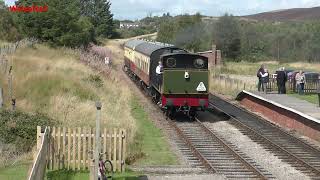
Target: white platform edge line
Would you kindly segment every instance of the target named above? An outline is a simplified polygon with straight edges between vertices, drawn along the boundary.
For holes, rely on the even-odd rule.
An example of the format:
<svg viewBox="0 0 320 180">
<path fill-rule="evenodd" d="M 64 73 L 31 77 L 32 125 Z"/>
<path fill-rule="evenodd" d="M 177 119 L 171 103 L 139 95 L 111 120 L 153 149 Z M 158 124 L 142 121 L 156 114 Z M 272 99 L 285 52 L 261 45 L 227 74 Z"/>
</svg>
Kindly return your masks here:
<svg viewBox="0 0 320 180">
<path fill-rule="evenodd" d="M 303 117 L 313 121 L 317 123 L 320 123 L 320 120 L 317 119 L 311 116 L 301 112 L 289 107 L 287 107 L 271 100 L 266 99 L 253 93 L 251 93 L 245 90 L 242 91 L 242 92 L 249 95 L 259 99 L 267 102 L 277 106 L 279 107 L 287 110 L 297 114 Z"/>
</svg>

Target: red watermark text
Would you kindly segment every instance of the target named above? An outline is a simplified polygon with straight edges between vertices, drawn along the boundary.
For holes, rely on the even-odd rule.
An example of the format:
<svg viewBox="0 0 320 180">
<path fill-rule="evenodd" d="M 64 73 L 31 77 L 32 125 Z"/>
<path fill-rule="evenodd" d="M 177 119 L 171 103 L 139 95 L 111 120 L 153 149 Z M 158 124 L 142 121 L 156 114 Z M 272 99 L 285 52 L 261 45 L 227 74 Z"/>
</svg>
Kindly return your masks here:
<svg viewBox="0 0 320 180">
<path fill-rule="evenodd" d="M 48 7 L 47 5 L 41 6 L 34 5 L 32 6 L 19 6 L 15 5 L 13 6 L 9 6 L 9 8 L 8 8 L 10 12 L 22 12 L 26 13 L 37 12 L 37 13 L 46 12 L 48 11 Z"/>
</svg>

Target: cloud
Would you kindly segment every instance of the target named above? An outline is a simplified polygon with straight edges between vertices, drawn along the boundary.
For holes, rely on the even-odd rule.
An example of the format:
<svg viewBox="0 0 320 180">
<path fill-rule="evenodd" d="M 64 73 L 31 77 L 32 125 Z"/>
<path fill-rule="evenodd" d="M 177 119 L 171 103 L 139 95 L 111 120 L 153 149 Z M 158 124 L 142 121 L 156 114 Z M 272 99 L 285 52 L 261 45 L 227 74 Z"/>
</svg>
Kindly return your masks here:
<svg viewBox="0 0 320 180">
<path fill-rule="evenodd" d="M 222 15 L 227 12 L 236 15 L 245 15 L 249 14 L 275 10 L 279 9 L 298 8 L 312 7 L 316 6 L 320 6 L 319 0 L 240 0 L 195 0 L 156 0 L 158 1 L 150 0 L 111 0 L 112 5 L 111 8 L 115 18 L 122 19 L 136 19 L 145 17 L 148 13 L 152 13 L 154 15 L 160 15 L 167 12 L 174 15 L 199 12 L 204 15 L 217 16 Z"/>
</svg>

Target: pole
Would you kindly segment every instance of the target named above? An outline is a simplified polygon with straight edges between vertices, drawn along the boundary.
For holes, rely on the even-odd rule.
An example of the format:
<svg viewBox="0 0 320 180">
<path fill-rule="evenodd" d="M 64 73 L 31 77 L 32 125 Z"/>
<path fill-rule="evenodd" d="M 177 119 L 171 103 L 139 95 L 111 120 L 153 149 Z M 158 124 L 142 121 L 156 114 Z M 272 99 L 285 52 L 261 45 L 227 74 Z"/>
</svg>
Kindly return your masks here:
<svg viewBox="0 0 320 180">
<path fill-rule="evenodd" d="M 317 91 L 318 96 L 319 106 L 320 108 L 320 79 L 319 81 Z"/>
<path fill-rule="evenodd" d="M 9 92 L 9 96 L 10 100 L 8 101 L 12 101 L 12 95 L 13 97 L 12 88 L 12 66 L 10 66 L 8 77 Z"/>
<path fill-rule="evenodd" d="M 100 148 L 100 129 L 101 113 L 101 109 L 102 105 L 101 102 L 96 102 L 97 113 L 96 118 L 96 141 L 95 158 L 95 170 L 94 172 L 95 180 L 98 180 L 99 164 L 99 154 L 101 149 Z"/>
<path fill-rule="evenodd" d="M 4 103 L 3 92 L 3 90 L 0 86 L 0 108 L 2 108 Z"/>
</svg>

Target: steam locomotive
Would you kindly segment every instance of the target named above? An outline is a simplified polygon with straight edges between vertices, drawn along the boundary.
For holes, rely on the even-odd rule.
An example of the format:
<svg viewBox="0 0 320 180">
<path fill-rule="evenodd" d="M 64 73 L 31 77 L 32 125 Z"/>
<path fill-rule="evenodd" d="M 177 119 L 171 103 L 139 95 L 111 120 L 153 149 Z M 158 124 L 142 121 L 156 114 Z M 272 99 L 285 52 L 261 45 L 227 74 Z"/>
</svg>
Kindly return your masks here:
<svg viewBox="0 0 320 180">
<path fill-rule="evenodd" d="M 177 112 L 182 112 L 192 118 L 195 116 L 197 111 L 204 111 L 208 106 L 209 77 L 208 64 L 208 58 L 197 54 L 190 53 L 173 45 L 136 39 L 137 40 L 130 40 L 124 44 L 124 71 L 128 73 L 130 77 L 139 83 L 140 87 L 146 91 L 152 98 L 154 102 L 158 103 L 161 108 L 166 112 L 167 116 L 171 118 L 174 117 Z M 160 82 L 156 70 L 160 60 L 162 63 L 163 69 Z"/>
</svg>

